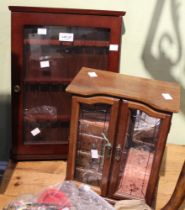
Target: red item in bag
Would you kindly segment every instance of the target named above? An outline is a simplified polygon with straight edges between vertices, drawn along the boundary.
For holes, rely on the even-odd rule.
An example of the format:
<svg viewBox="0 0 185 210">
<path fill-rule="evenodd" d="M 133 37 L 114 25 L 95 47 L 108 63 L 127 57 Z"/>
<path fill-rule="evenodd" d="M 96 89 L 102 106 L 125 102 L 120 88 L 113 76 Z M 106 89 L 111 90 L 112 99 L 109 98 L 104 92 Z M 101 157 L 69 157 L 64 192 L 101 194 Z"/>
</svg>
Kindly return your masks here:
<svg viewBox="0 0 185 210">
<path fill-rule="evenodd" d="M 45 190 L 39 197 L 37 201 L 38 203 L 53 204 L 61 207 L 60 209 L 62 210 L 64 208 L 69 207 L 71 206 L 69 198 L 66 195 L 66 194 L 61 191 L 60 191 L 56 189 L 47 189 L 49 190 Z"/>
</svg>

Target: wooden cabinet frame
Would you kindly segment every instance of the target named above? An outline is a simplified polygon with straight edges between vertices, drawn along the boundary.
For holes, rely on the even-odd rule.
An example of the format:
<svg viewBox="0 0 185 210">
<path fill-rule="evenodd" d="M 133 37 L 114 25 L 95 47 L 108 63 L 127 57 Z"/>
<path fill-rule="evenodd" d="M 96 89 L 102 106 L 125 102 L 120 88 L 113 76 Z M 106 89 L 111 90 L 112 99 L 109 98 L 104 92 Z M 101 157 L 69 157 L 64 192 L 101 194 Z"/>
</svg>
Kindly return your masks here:
<svg viewBox="0 0 185 210">
<path fill-rule="evenodd" d="M 88 68 L 83 67 L 78 74 L 67 88 L 66 91 L 72 94 L 72 114 L 71 119 L 69 153 L 66 179 L 72 179 L 89 184 L 94 187 L 94 184 L 79 177 L 75 176 L 75 172 L 78 165 L 78 148 L 82 141 L 80 133 L 81 119 L 79 114 L 86 104 L 96 104 L 103 103 L 112 105 L 108 136 L 112 147 L 110 160 L 103 159 L 103 163 L 106 167 L 103 168 L 101 182 L 94 189 L 109 200 L 136 199 L 145 199 L 147 204 L 152 205 L 155 198 L 155 192 L 158 182 L 160 167 L 162 160 L 167 138 L 170 129 L 172 116 L 173 112 L 177 112 L 179 108 L 180 90 L 177 84 L 140 78 Z M 172 97 L 174 101 L 166 101 L 161 95 L 167 90 Z M 98 113 L 92 111 L 93 119 L 93 123 L 98 122 Z M 150 94 L 157 97 L 155 101 L 147 97 Z M 94 174 L 99 173 L 99 168 L 89 168 L 94 170 Z M 94 72 L 96 77 L 90 77 L 88 72 Z M 146 93 L 146 97 L 141 93 L 143 88 Z M 93 130 L 90 130 L 94 136 L 94 140 L 97 140 Z M 88 126 L 82 132 L 89 132 Z M 88 171 L 90 169 L 85 167 L 83 169 Z M 96 133 L 97 136 L 101 136 L 101 133 Z M 93 144 L 99 144 L 99 142 L 95 141 Z M 91 153 L 90 148 L 87 152 Z M 92 110 L 88 106 L 87 109 Z M 90 158 L 93 160 L 93 156 Z"/>
<path fill-rule="evenodd" d="M 146 194 L 146 198 L 147 203 L 151 204 L 152 200 L 152 194 L 153 196 L 157 185 L 157 181 L 156 177 L 158 177 L 160 167 L 159 163 L 162 161 L 162 157 L 165 147 L 167 137 L 171 123 L 171 115 L 158 112 L 154 110 L 153 110 L 145 105 L 136 102 L 126 101 L 124 100 L 121 104 L 121 109 L 119 117 L 118 126 L 117 136 L 115 148 L 114 157 L 111 170 L 112 172 L 109 185 L 112 186 L 109 188 L 108 197 L 110 197 L 116 199 L 122 199 L 123 195 L 116 193 L 116 189 L 118 188 L 119 182 L 119 170 L 121 162 L 116 160 L 116 148 L 118 148 L 120 144 L 122 146 L 121 147 L 125 144 L 125 140 L 126 132 L 128 125 L 129 108 L 137 109 L 143 111 L 148 114 L 148 115 L 153 117 L 160 118 L 162 121 L 160 128 L 158 139 L 156 145 L 156 153 L 153 161 L 151 174 L 147 190 Z"/>
<path fill-rule="evenodd" d="M 80 107 L 80 103 L 90 104 L 94 104 L 98 103 L 107 104 L 111 105 L 110 122 L 109 124 L 108 135 L 109 142 L 113 145 L 115 136 L 115 127 L 116 129 L 118 111 L 119 101 L 120 100 L 108 97 L 95 97 L 89 98 L 73 97 L 72 100 L 72 110 L 71 123 L 70 130 L 71 130 L 70 134 L 69 155 L 67 167 L 67 179 L 74 179 L 75 164 L 76 154 L 77 137 L 78 125 L 79 113 Z M 106 195 L 108 183 L 109 172 L 110 168 L 111 156 L 107 158 L 105 156 L 105 159 L 102 174 L 101 187 L 100 185 L 102 195 Z"/>
<path fill-rule="evenodd" d="M 66 159 L 68 151 L 68 134 L 70 119 L 70 112 L 71 98 L 69 94 L 64 91 L 66 87 L 77 73 L 82 66 L 104 66 L 103 70 L 118 72 L 119 68 L 123 19 L 125 12 L 119 11 L 89 10 L 77 9 L 26 7 L 10 6 L 11 16 L 11 39 L 12 75 L 12 148 L 11 155 L 14 160 L 45 159 Z M 25 121 L 25 110 L 29 110 L 35 107 L 39 108 L 44 106 L 42 105 L 51 106 L 47 108 L 56 108 L 56 122 L 52 122 L 51 128 L 46 129 L 46 127 L 44 132 L 39 126 L 45 126 L 50 120 L 49 118 L 44 120 L 44 115 L 38 119 L 43 122 L 38 126 Z M 44 135 L 40 139 L 30 134 L 34 129 Z M 64 37 L 59 37 L 64 32 Z M 112 46 L 117 48 L 112 50 Z"/>
</svg>

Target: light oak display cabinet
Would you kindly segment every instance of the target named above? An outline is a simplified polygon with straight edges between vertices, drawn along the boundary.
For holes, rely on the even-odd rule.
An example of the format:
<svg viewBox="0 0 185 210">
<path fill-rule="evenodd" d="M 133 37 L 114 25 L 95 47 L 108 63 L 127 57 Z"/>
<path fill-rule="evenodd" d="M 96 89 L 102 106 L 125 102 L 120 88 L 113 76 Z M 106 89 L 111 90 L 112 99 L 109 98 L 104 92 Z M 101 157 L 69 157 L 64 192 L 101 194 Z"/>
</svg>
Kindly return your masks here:
<svg viewBox="0 0 185 210">
<path fill-rule="evenodd" d="M 105 70 L 119 72 L 119 66 L 122 29 L 125 12 L 117 11 L 90 10 L 72 9 L 47 8 L 25 7 L 20 7 L 10 6 L 12 23 L 11 30 L 12 41 L 11 45 L 12 55 L 12 133 L 12 156 L 15 160 L 38 159 L 59 159 L 67 157 L 68 147 L 68 138 L 70 117 L 71 105 L 71 96 L 64 90 L 78 72 L 82 66 L 86 66 Z"/>
<path fill-rule="evenodd" d="M 172 114 L 179 111 L 180 92 L 178 84 L 161 81 L 153 80 L 93 69 L 84 67 L 77 75 L 72 82 L 67 88 L 67 92 L 72 93 L 72 107 L 71 122 L 69 144 L 69 152 L 66 178 L 89 184 L 93 186 L 101 195 L 107 198 L 116 200 L 129 198 L 133 199 L 145 199 L 150 206 L 154 198 L 155 189 L 157 185 L 161 161 L 163 156 L 166 140 L 170 129 Z"/>
</svg>

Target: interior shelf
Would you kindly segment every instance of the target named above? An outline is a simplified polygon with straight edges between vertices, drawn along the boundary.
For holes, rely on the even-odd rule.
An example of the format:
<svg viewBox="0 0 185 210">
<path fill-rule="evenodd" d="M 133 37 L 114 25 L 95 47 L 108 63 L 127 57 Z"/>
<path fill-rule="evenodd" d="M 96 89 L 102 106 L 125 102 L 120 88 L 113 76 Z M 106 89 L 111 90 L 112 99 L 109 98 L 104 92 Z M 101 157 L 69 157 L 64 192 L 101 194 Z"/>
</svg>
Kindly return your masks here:
<svg viewBox="0 0 185 210">
<path fill-rule="evenodd" d="M 48 121 L 52 123 L 53 122 L 59 122 L 57 121 L 64 122 L 69 122 L 70 120 L 70 116 L 68 115 L 58 115 L 55 117 L 56 116 L 52 117 L 47 115 L 38 114 L 36 115 L 32 118 L 26 117 L 25 115 L 24 119 L 26 122 L 31 123 L 34 121 L 34 122 L 37 121 L 37 122 L 40 121 Z"/>
<path fill-rule="evenodd" d="M 66 85 L 70 84 L 70 83 L 72 79 L 59 78 L 55 77 L 51 77 L 47 78 L 43 77 L 39 76 L 41 77 L 30 77 L 30 76 L 24 79 L 24 81 L 25 84 L 62 84 Z"/>
<path fill-rule="evenodd" d="M 59 46 L 57 45 L 72 46 L 84 46 L 89 47 L 87 46 L 92 47 L 108 47 L 109 45 L 109 41 L 93 40 L 75 40 L 71 42 L 69 41 L 62 41 L 55 39 L 25 39 L 24 42 L 24 44 L 33 45 L 54 45 Z"/>
</svg>

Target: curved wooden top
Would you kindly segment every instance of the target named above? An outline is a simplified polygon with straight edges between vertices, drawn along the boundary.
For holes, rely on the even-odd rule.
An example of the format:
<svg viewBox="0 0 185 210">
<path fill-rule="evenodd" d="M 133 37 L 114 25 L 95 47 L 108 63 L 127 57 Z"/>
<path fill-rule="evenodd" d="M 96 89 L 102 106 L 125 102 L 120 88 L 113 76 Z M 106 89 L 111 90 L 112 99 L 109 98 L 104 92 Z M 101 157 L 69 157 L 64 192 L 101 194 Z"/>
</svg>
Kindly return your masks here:
<svg viewBox="0 0 185 210">
<path fill-rule="evenodd" d="M 116 73 L 100 70 L 89 68 L 83 67 L 70 84 L 66 89 L 67 92 L 74 94 L 85 96 L 103 95 L 114 96 L 119 98 L 128 99 L 141 102 L 150 106 L 158 110 L 169 112 L 178 112 L 180 105 L 180 87 L 178 84 L 174 83 L 144 78 Z M 89 72 L 93 72 L 98 76 L 94 77 L 89 76 Z M 167 94 L 165 98 L 162 94 Z M 171 97 L 171 99 L 167 98 Z"/>
</svg>

